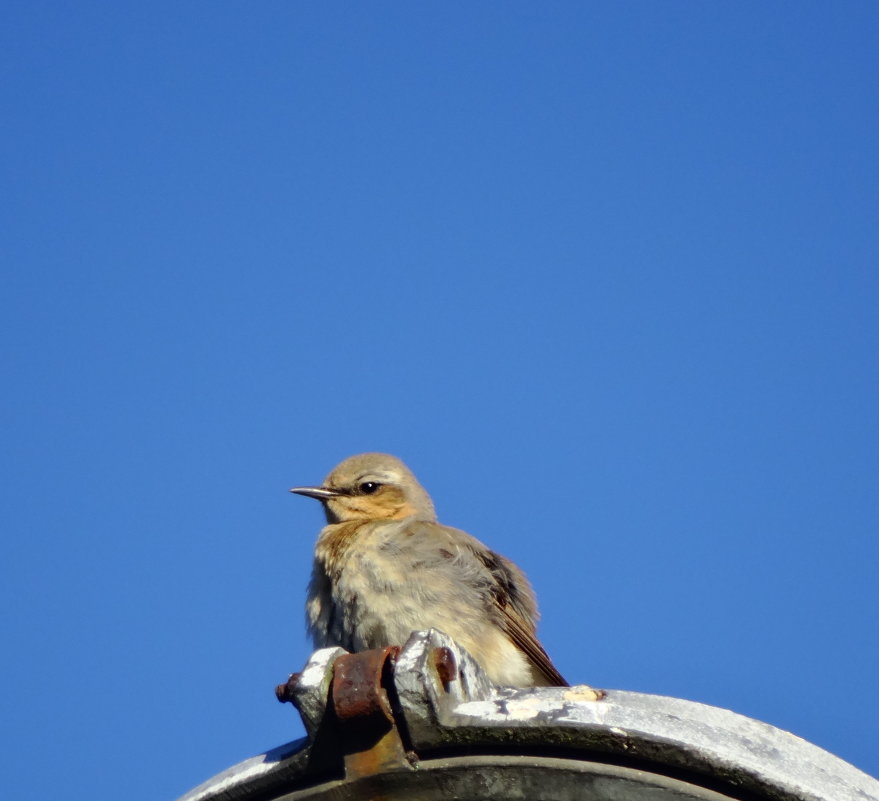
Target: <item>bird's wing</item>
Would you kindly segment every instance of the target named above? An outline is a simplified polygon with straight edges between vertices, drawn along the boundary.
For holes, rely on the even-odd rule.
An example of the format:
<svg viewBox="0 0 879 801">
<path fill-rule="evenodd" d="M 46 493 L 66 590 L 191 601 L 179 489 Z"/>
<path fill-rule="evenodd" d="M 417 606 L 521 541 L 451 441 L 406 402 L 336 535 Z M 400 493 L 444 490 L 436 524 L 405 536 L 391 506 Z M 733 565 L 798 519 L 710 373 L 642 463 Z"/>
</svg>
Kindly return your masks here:
<svg viewBox="0 0 879 801">
<path fill-rule="evenodd" d="M 503 607 L 499 603 L 504 628 L 513 643 L 527 655 L 535 667 L 544 677 L 546 681 L 546 686 L 569 686 L 569 684 L 553 664 L 545 650 L 537 639 L 534 632 L 510 606 Z"/>
<path fill-rule="evenodd" d="M 527 578 L 513 562 L 492 551 L 475 538 L 465 532 L 436 523 L 429 523 L 428 529 L 437 541 L 450 541 L 464 552 L 473 555 L 487 574 L 479 570 L 482 575 L 480 581 L 488 592 L 489 611 L 512 642 L 529 658 L 535 669 L 542 674 L 547 686 L 570 686 L 552 662 L 536 636 L 536 623 L 538 616 L 534 595 Z"/>
<path fill-rule="evenodd" d="M 513 643 L 528 656 L 537 670 L 543 674 L 548 686 L 570 686 L 554 665 L 536 636 L 536 626 L 537 612 L 533 593 L 526 578 L 516 565 L 497 553 L 484 548 L 476 554 L 491 572 L 495 579 L 495 587 L 492 592 L 494 605 L 500 614 L 501 625 Z"/>
</svg>

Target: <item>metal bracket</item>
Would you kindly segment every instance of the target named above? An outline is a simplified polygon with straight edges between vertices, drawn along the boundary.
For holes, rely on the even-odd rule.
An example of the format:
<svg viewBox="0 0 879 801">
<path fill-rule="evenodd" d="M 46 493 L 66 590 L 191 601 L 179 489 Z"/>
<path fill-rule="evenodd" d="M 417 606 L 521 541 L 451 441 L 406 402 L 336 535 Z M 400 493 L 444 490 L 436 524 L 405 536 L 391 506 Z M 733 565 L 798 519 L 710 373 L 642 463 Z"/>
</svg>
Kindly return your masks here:
<svg viewBox="0 0 879 801">
<path fill-rule="evenodd" d="M 350 654 L 338 649 L 326 649 L 318 653 L 302 673 L 292 675 L 287 683 L 275 688 L 279 701 L 293 703 L 299 710 L 313 743 L 317 760 L 331 753 L 342 756 L 346 780 L 403 770 L 411 770 L 414 756 L 408 752 L 405 743 L 405 724 L 399 725 L 394 709 L 396 694 L 393 683 L 394 668 L 400 647 L 391 646 L 386 648 Z"/>
</svg>

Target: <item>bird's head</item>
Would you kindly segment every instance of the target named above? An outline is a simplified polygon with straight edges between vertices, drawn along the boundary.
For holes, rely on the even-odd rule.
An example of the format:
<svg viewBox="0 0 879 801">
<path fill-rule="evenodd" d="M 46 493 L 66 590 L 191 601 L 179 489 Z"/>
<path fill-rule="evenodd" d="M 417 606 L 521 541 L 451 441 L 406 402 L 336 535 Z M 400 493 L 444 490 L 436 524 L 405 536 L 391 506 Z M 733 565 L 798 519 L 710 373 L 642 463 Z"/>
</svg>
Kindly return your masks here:
<svg viewBox="0 0 879 801">
<path fill-rule="evenodd" d="M 293 487 L 290 492 L 315 498 L 321 501 L 324 507 L 328 523 L 355 521 L 403 519 L 414 515 L 418 519 L 434 521 L 436 517 L 433 504 L 428 494 L 402 461 L 391 455 L 379 453 L 367 453 L 350 457 L 335 467 L 319 487 Z"/>
</svg>

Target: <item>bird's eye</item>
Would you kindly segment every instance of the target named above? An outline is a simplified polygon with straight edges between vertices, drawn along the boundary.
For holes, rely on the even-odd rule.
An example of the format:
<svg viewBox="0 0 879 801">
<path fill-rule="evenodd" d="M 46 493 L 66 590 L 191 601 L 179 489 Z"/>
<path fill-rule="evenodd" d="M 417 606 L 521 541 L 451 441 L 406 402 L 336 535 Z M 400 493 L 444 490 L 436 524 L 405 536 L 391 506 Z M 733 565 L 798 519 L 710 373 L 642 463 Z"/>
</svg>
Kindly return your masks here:
<svg viewBox="0 0 879 801">
<path fill-rule="evenodd" d="M 376 482 L 364 482 L 359 485 L 360 493 L 367 494 L 372 494 L 376 492 L 381 486 L 381 484 Z"/>
</svg>

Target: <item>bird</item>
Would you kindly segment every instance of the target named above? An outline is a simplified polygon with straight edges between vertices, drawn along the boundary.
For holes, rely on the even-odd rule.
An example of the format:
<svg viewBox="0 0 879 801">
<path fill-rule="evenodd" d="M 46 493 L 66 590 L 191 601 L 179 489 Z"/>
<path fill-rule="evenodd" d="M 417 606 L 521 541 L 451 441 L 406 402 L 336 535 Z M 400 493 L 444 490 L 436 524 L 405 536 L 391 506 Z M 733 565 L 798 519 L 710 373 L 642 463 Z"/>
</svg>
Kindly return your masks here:
<svg viewBox="0 0 879 801">
<path fill-rule="evenodd" d="M 323 504 L 327 524 L 318 535 L 306 604 L 306 625 L 316 648 L 338 646 L 353 652 L 404 644 L 412 632 L 432 628 L 442 631 L 465 649 L 496 685 L 518 687 L 541 686 L 569 686 L 536 637 L 538 614 L 534 592 L 523 572 L 516 565 L 464 531 L 438 523 L 432 499 L 401 459 L 385 453 L 365 453 L 349 457 L 336 466 L 319 486 L 293 487 L 290 492 L 317 499 Z"/>
</svg>

